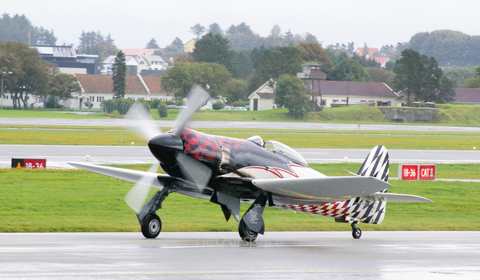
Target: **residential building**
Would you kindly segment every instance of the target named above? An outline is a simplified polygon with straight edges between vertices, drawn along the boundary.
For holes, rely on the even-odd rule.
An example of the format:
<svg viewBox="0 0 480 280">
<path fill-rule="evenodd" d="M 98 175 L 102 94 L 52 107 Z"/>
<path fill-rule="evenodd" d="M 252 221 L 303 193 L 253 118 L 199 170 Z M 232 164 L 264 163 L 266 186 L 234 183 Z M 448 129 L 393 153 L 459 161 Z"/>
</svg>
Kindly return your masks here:
<svg viewBox="0 0 480 280">
<path fill-rule="evenodd" d="M 192 53 L 194 50 L 196 42 L 196 39 L 192 39 L 190 40 L 186 43 L 185 43 L 183 47 L 184 47 L 184 52 L 188 53 Z"/>
<path fill-rule="evenodd" d="M 250 94 L 248 98 L 250 101 L 250 110 L 253 111 L 269 110 L 275 108 L 274 95 L 274 87 L 272 87 L 272 81 L 271 80 L 266 82 L 251 94 Z"/>
<path fill-rule="evenodd" d="M 365 59 L 369 60 L 373 60 L 380 64 L 381 69 L 386 67 L 386 63 L 390 61 L 389 57 L 385 57 L 381 56 L 381 55 L 378 48 L 368 48 L 368 52 L 366 55 L 364 48 L 358 48 L 355 52 L 355 54 L 361 57 L 365 57 Z"/>
<path fill-rule="evenodd" d="M 145 76 L 159 76 L 165 72 L 169 64 L 161 56 L 155 55 L 144 55 L 136 55 L 135 56 L 129 55 L 125 55 L 125 61 L 127 68 L 127 75 L 134 75 L 141 74 Z M 101 74 L 109 75 L 113 75 L 112 69 L 116 56 L 112 55 L 104 60 L 102 67 Z M 170 57 L 165 59 L 170 62 Z"/>
<path fill-rule="evenodd" d="M 469 103 L 476 104 L 480 105 L 480 88 L 455 88 L 455 102 L 462 103 Z"/>
<path fill-rule="evenodd" d="M 166 54 L 165 53 L 163 50 L 159 49 L 122 49 L 122 52 L 126 55 L 132 56 L 145 55 L 155 55 L 155 52 L 161 52 L 162 54 Z"/>
<path fill-rule="evenodd" d="M 365 53 L 365 48 L 361 47 L 360 47 L 355 51 L 355 55 L 356 54 L 361 57 L 366 57 L 364 58 L 369 59 L 375 56 L 380 56 L 380 53 L 378 48 L 368 48 L 368 53 Z"/>
<path fill-rule="evenodd" d="M 364 104 L 372 104 L 376 106 L 401 106 L 401 101 L 397 100 L 399 96 L 389 87 L 384 83 L 378 83 L 347 81 L 328 81 L 318 80 L 313 83 L 313 89 L 311 92 L 312 100 L 318 104 L 318 106 L 329 107 L 334 103 L 349 102 L 349 104 L 361 103 Z M 266 82 L 249 96 L 251 110 L 267 110 L 274 108 L 274 89 L 270 86 L 271 82 Z"/>
</svg>

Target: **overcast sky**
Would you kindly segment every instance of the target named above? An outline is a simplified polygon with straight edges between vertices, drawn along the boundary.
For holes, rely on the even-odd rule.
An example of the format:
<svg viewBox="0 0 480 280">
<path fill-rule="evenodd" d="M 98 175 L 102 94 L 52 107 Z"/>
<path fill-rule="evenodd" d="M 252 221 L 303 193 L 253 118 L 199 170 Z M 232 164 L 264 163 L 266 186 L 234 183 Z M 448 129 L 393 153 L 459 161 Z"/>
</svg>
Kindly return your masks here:
<svg viewBox="0 0 480 280">
<path fill-rule="evenodd" d="M 363 47 L 365 43 L 371 48 L 401 42 L 408 42 L 415 33 L 446 29 L 460 31 L 469 35 L 480 35 L 480 26 L 479 22 L 480 6 L 479 0 L 346 0 L 298 0 L 294 1 L 278 0 L 129 0 L 1 0 L 0 13 L 27 15 L 34 26 L 42 26 L 47 29 L 53 29 L 59 45 L 64 43 L 78 45 L 80 34 L 84 31 L 99 31 L 104 35 L 110 33 L 118 48 L 143 48 L 152 37 L 160 47 L 165 47 L 178 37 L 185 43 L 195 36 L 190 31 L 191 27 L 198 23 L 206 27 L 216 21 L 225 31 L 230 26 L 244 22 L 251 27 L 252 31 L 263 37 L 268 36 L 273 26 L 278 23 L 283 33 L 289 30 L 294 34 L 312 33 L 325 46 L 329 44 L 355 42 L 355 47 Z"/>
</svg>

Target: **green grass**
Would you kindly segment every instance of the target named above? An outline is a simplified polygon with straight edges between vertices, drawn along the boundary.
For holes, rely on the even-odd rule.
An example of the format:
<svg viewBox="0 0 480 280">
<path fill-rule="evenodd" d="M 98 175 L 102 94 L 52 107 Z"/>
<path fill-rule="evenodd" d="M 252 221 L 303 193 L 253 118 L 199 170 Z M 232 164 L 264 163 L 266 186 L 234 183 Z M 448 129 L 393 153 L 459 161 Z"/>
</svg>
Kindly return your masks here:
<svg viewBox="0 0 480 280">
<path fill-rule="evenodd" d="M 2 183 L 0 190 L 0 232 L 70 232 L 139 231 L 139 226 L 134 213 L 125 203 L 123 199 L 132 184 L 88 172 L 76 170 L 30 170 L 0 169 L 0 176 Z M 361 225 L 362 230 L 480 230 L 480 183 L 428 181 L 392 181 L 391 192 L 420 195 L 436 201 L 432 204 L 400 203 L 388 203 L 386 217 L 381 225 Z M 219 206 L 208 201 L 175 194 L 171 194 L 158 212 L 162 219 L 164 231 L 237 231 L 237 224 L 233 219 L 226 223 Z M 324 217 L 299 213 L 269 207 L 265 210 L 264 217 L 267 231 L 277 231 L 292 230 L 296 231 L 325 230 L 350 230 L 349 225 L 334 223 L 333 219 Z M 480 178 L 479 165 L 459 164 L 455 165 L 437 165 L 437 178 Z M 312 164 L 312 167 L 328 175 L 346 175 L 343 170 L 357 171 L 361 164 Z M 134 169 L 146 170 L 149 165 L 125 166 Z M 396 178 L 396 165 L 392 165 L 390 175 Z M 241 212 L 247 211 L 249 204 L 242 204 Z"/>
<path fill-rule="evenodd" d="M 378 107 L 366 106 L 349 106 L 347 107 L 328 107 L 319 112 L 307 112 L 304 117 L 303 114 L 296 114 L 295 118 L 285 109 L 281 108 L 273 110 L 257 111 L 223 111 L 209 110 L 199 111 L 193 118 L 193 120 L 200 121 L 245 121 L 288 122 L 337 123 L 371 124 L 378 123 L 391 123 L 381 112 Z M 476 105 L 452 104 L 440 104 L 436 107 L 439 111 L 429 123 L 418 122 L 414 125 L 425 125 L 473 126 L 478 127 L 480 124 L 480 106 Z M 97 110 L 91 116 L 82 116 L 76 115 L 70 110 L 56 110 L 56 111 L 40 109 L 30 110 L 11 110 L 4 108 L 0 113 L 0 118 L 94 118 L 119 118 L 123 117 L 114 113 L 109 115 L 105 115 Z M 175 120 L 180 110 L 168 110 L 168 117 L 162 120 Z M 150 113 L 153 118 L 159 120 L 159 116 L 157 110 L 152 109 Z"/>
<path fill-rule="evenodd" d="M 260 130 L 243 130 L 223 129 L 199 129 L 206 133 L 244 139 L 256 134 L 260 135 L 266 140 L 273 139 L 295 148 L 369 148 L 381 144 L 390 149 L 419 149 L 442 150 L 446 147 L 451 150 L 471 150 L 479 145 L 480 133 L 418 133 L 406 134 L 383 132 L 351 131 L 347 132 L 329 131 L 280 132 L 272 131 L 264 133 Z M 85 129 L 60 129 L 48 127 L 41 129 L 33 127 L 15 127 L 11 129 L 6 128 L 0 128 L 0 144 L 75 145 L 129 145 L 133 142 L 137 145 L 146 145 L 146 141 L 136 136 L 127 130 L 114 128 L 110 129 L 101 128 Z"/>
<path fill-rule="evenodd" d="M 0 118 L 55 118 L 78 119 L 93 119 L 104 118 L 103 114 L 97 113 L 93 116 L 89 115 L 83 115 L 73 114 L 73 111 L 48 109 L 39 109 L 31 110 L 33 109 L 19 110 L 11 110 L 11 108 L 5 108 L 4 106 L 4 110 L 0 110 Z M 80 111 L 86 111 L 85 109 Z"/>
</svg>

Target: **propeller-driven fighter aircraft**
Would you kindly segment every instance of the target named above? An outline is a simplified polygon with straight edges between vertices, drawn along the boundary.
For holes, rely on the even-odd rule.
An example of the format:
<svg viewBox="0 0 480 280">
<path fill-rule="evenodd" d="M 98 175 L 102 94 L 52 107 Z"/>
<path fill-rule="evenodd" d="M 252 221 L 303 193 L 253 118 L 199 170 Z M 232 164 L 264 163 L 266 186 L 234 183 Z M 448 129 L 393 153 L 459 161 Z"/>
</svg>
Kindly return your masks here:
<svg viewBox="0 0 480 280">
<path fill-rule="evenodd" d="M 265 141 L 259 136 L 254 136 L 245 140 L 205 134 L 184 127 L 192 116 L 210 97 L 200 86 L 194 86 L 188 97 L 188 108 L 182 111 L 175 126 L 171 131 L 162 134 L 152 121 L 148 113 L 140 104 L 135 104 L 127 114 L 126 118 L 134 121 L 138 133 L 148 140 L 148 147 L 166 174 L 157 174 L 158 163 L 147 172 L 81 163 L 69 163 L 74 167 L 135 183 L 125 199 L 128 205 L 136 211 L 143 235 L 147 238 L 156 238 L 161 232 L 161 221 L 156 213 L 169 193 L 174 192 L 194 197 L 206 199 L 220 205 L 227 222 L 232 215 L 239 222 L 238 231 L 243 241 L 253 242 L 259 234 L 264 234 L 265 226 L 262 214 L 266 206 L 274 207 L 335 218 L 336 222 L 351 223 L 352 235 L 355 239 L 361 238 L 361 230 L 357 227 L 358 223 L 380 224 L 383 220 L 387 201 L 404 202 L 433 202 L 425 198 L 412 195 L 388 193 L 389 156 L 385 147 L 381 146 L 374 147 L 355 176 L 328 177 L 310 168 L 304 158 L 294 150 L 284 144 L 274 141 Z M 240 218 L 240 202 L 251 203 L 249 209 Z M 160 189 L 145 203 L 151 187 Z"/>
</svg>

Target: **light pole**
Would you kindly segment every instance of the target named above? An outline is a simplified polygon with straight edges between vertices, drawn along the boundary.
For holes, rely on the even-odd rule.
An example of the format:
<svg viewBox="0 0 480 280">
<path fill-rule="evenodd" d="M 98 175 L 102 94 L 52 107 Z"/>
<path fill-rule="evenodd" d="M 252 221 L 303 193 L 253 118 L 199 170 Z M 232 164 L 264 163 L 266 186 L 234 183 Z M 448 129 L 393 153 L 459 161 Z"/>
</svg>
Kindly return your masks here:
<svg viewBox="0 0 480 280">
<path fill-rule="evenodd" d="M 1 104 L 1 110 L 3 110 L 3 101 L 4 95 L 3 91 L 4 85 L 3 87 L 4 76 L 7 75 L 14 74 L 11 72 L 7 72 L 3 71 L 1 81 L 1 92 L 0 96 L 1 102 L 0 100 Z"/>
</svg>

